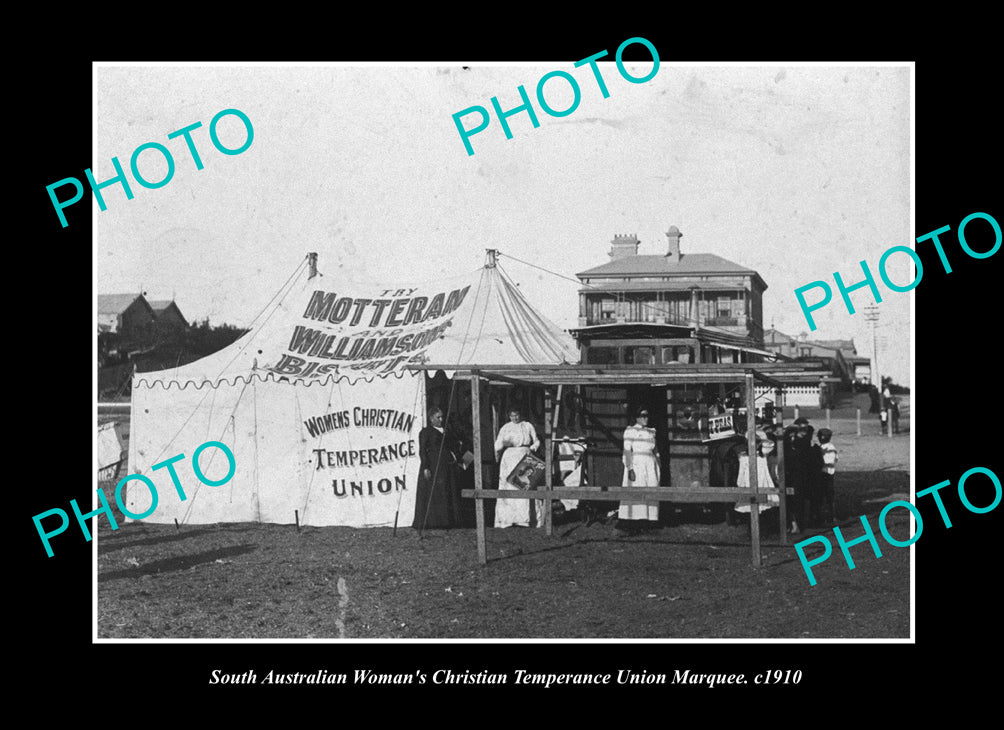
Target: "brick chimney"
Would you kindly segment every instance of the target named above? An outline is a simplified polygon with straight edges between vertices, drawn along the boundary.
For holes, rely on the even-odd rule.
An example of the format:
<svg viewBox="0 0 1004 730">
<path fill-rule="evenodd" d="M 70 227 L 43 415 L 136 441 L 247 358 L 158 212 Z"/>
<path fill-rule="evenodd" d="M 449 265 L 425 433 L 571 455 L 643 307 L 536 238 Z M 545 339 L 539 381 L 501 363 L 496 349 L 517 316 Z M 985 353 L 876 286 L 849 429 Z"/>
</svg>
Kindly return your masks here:
<svg viewBox="0 0 1004 730">
<path fill-rule="evenodd" d="M 630 256 L 636 256 L 639 243 L 636 234 L 616 234 L 612 241 L 612 247 L 609 253 L 612 260 L 614 260 Z"/>
<path fill-rule="evenodd" d="M 683 235 L 675 225 L 670 227 L 666 234 L 668 241 L 668 248 L 666 256 L 668 261 L 676 263 L 680 261 L 681 254 L 680 249 L 680 239 Z"/>
</svg>

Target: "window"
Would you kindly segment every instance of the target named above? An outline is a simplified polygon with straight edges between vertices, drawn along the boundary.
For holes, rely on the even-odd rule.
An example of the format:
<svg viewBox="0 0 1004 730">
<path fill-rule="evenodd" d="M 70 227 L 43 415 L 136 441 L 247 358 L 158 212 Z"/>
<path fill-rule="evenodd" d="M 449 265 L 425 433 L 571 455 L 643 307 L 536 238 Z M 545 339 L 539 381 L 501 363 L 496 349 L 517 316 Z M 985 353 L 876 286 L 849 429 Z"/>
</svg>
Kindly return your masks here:
<svg viewBox="0 0 1004 730">
<path fill-rule="evenodd" d="M 649 365 L 654 364 L 655 360 L 654 355 L 654 348 L 649 346 L 640 346 L 638 347 L 624 347 L 624 353 L 625 357 L 624 360 L 626 364 L 630 364 Z"/>
<path fill-rule="evenodd" d="M 691 349 L 687 346 L 662 346 L 662 364 L 676 363 L 689 364 L 691 361 Z"/>
<path fill-rule="evenodd" d="M 618 347 L 588 347 L 586 351 L 586 363 L 600 365 L 619 364 L 619 359 Z"/>
</svg>

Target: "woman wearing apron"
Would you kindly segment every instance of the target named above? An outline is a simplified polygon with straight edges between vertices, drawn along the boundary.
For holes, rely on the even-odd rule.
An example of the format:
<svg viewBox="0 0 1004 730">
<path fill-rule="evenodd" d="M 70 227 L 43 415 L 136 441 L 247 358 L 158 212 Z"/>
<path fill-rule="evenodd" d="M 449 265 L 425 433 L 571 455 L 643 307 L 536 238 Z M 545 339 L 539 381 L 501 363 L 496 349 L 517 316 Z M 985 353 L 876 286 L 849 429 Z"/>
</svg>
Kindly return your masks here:
<svg viewBox="0 0 1004 730">
<path fill-rule="evenodd" d="M 496 458 L 500 463 L 500 490 L 514 490 L 517 489 L 506 481 L 509 476 L 526 454 L 536 449 L 540 446 L 533 424 L 522 420 L 519 410 L 511 409 L 509 413 L 510 421 L 500 429 L 494 444 Z M 530 526 L 530 500 L 516 499 L 500 499 L 496 501 L 495 516 L 495 527 L 506 527 L 514 525 Z"/>
<path fill-rule="evenodd" d="M 623 441 L 624 446 L 623 461 L 625 469 L 622 486 L 627 487 L 660 487 L 660 476 L 659 455 L 657 450 L 655 429 L 647 427 L 649 415 L 647 408 L 641 408 L 636 417 L 636 424 L 625 429 Z M 621 500 L 617 520 L 643 520 L 658 521 L 658 501 L 648 502 L 635 502 Z"/>
</svg>

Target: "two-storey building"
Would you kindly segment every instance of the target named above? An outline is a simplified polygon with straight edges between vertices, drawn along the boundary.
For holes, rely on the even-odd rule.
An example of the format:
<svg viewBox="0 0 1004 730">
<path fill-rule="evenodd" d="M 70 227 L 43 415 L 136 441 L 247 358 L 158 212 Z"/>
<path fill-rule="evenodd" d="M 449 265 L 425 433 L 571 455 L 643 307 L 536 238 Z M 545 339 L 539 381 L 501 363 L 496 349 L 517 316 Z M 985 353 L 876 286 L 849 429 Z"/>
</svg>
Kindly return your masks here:
<svg viewBox="0 0 1004 730">
<path fill-rule="evenodd" d="M 646 364 L 758 362 L 775 357 L 763 347 L 763 318 L 762 297 L 767 285 L 757 272 L 713 254 L 681 252 L 682 233 L 673 225 L 667 232 L 668 246 L 663 254 L 638 254 L 639 240 L 635 234 L 614 236 L 609 262 L 576 274 L 583 285 L 579 292 L 579 328 L 572 331 L 580 345 L 584 364 Z"/>
</svg>

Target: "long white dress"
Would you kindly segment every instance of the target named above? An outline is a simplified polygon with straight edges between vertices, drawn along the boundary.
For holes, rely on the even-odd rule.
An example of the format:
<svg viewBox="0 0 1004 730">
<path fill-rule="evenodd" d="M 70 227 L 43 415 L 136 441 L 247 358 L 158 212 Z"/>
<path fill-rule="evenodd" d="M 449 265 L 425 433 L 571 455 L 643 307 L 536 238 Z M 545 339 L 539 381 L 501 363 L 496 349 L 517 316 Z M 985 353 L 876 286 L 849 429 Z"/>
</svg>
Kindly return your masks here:
<svg viewBox="0 0 1004 730">
<path fill-rule="evenodd" d="M 634 425 L 627 428 L 624 433 L 624 451 L 630 453 L 630 464 L 627 453 L 622 457 L 625 467 L 622 486 L 655 487 L 660 486 L 660 467 L 656 452 L 656 429 Z M 617 518 L 628 520 L 658 520 L 658 502 L 639 502 L 621 501 Z M 636 474 L 633 483 L 629 478 L 629 472 L 632 468 Z"/>
<path fill-rule="evenodd" d="M 515 424 L 510 421 L 502 426 L 496 438 L 494 446 L 496 452 L 504 450 L 501 458 L 499 486 L 499 490 L 517 490 L 505 480 L 524 456 L 531 451 L 539 447 L 539 442 L 533 425 L 525 420 Z M 511 525 L 530 526 L 530 500 L 500 499 L 496 502 L 494 527 L 507 527 Z M 539 524 L 541 511 L 538 507 L 537 511 Z"/>
<path fill-rule="evenodd" d="M 769 488 L 774 490 L 776 486 L 770 474 L 766 457 L 758 454 L 757 461 L 757 479 L 758 491 Z M 739 460 L 739 470 L 737 478 L 737 487 L 749 489 L 749 460 L 748 455 L 740 455 Z M 778 495 L 770 494 L 767 503 L 758 502 L 760 513 L 780 504 Z M 752 510 L 749 500 L 736 502 L 734 509 L 738 512 L 749 514 Z"/>
</svg>

